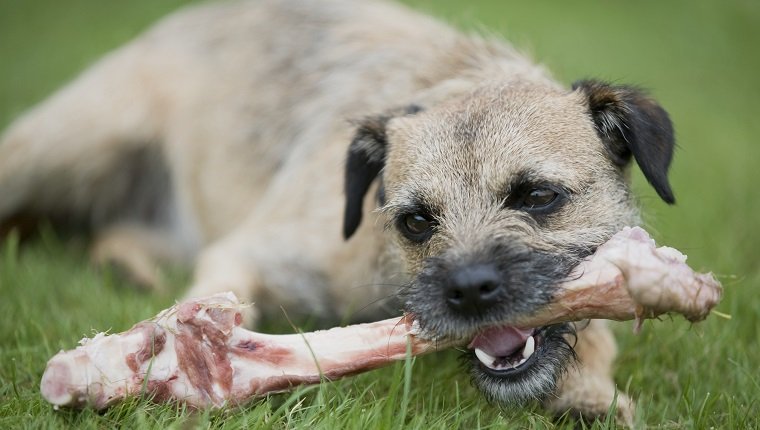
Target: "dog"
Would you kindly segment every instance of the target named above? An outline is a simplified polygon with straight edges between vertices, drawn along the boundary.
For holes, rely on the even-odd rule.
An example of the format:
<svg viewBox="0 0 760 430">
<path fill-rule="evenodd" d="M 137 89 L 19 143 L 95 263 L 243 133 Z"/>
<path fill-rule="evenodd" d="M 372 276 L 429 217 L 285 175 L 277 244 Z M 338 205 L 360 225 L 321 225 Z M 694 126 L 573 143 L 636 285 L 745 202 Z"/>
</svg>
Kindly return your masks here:
<svg viewBox="0 0 760 430">
<path fill-rule="evenodd" d="M 373 1 L 244 0 L 195 6 L 176 12 L 127 45 L 107 55 L 72 82 L 12 123 L 0 139 L 0 221 L 24 215 L 42 216 L 86 226 L 93 233 L 92 258 L 120 265 L 141 285 L 161 285 L 158 265 L 177 262 L 194 265 L 195 273 L 187 298 L 231 290 L 266 314 L 284 308 L 316 316 L 351 315 L 355 320 L 376 318 L 388 309 L 411 311 L 428 334 L 473 339 L 468 353 L 473 381 L 488 399 L 500 404 L 517 404 L 538 398 L 550 411 L 602 417 L 616 398 L 618 420 L 630 423 L 635 405 L 624 393 L 617 393 L 610 373 L 617 346 L 603 321 L 532 328 L 504 326 L 503 322 L 535 311 L 551 300 L 555 285 L 566 279 L 573 267 L 624 226 L 639 223 L 636 203 L 629 187 L 630 164 L 635 160 L 654 189 L 668 203 L 675 202 L 667 176 L 674 146 L 672 125 L 664 109 L 640 89 L 585 79 L 567 88 L 502 40 L 465 34 L 403 6 Z"/>
</svg>

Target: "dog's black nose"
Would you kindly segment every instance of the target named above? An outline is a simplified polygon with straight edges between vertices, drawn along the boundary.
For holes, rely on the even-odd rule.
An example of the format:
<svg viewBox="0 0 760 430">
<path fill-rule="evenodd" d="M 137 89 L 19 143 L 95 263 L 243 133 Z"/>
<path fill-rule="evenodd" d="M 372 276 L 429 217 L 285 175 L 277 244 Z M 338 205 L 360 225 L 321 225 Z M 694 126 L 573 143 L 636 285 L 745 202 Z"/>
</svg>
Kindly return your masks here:
<svg viewBox="0 0 760 430">
<path fill-rule="evenodd" d="M 479 315 L 495 304 L 500 292 L 501 286 L 499 273 L 494 266 L 486 264 L 480 264 L 463 267 L 453 272 L 450 281 L 445 290 L 446 300 L 451 309 L 464 315 Z"/>
</svg>

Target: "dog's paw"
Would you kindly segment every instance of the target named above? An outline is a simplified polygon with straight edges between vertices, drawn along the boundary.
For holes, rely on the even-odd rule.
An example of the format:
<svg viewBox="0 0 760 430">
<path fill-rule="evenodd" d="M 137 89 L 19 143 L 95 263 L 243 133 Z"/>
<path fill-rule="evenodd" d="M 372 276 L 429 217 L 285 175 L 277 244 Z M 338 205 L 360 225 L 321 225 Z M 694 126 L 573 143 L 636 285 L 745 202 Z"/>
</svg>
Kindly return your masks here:
<svg viewBox="0 0 760 430">
<path fill-rule="evenodd" d="M 253 304 L 250 304 L 241 310 L 242 320 L 242 326 L 250 330 L 254 330 L 258 327 L 260 320 L 260 313 Z"/>
<path fill-rule="evenodd" d="M 616 390 L 613 383 L 609 378 L 587 375 L 581 386 L 571 387 L 566 384 L 560 395 L 545 402 L 545 406 L 553 413 L 558 416 L 569 416 L 591 424 L 596 420 L 604 422 L 610 413 L 614 414 L 615 423 L 620 426 L 633 427 L 636 407 L 634 401 L 626 394 Z"/>
<path fill-rule="evenodd" d="M 239 302 L 244 305 L 240 310 L 242 318 L 241 326 L 251 330 L 256 329 L 260 321 L 260 313 L 254 303 L 250 294 L 250 290 L 230 288 L 223 288 L 224 284 L 210 283 L 194 283 L 187 291 L 181 301 L 202 298 L 225 292 L 229 292 L 233 293 Z"/>
</svg>

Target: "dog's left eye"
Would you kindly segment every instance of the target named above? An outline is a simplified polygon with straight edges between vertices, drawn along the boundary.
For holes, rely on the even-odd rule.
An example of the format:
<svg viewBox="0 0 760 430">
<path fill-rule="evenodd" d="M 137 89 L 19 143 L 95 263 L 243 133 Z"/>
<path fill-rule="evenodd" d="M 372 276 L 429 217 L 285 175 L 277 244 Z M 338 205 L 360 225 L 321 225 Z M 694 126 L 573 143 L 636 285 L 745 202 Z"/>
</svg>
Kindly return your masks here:
<svg viewBox="0 0 760 430">
<path fill-rule="evenodd" d="M 400 229 L 408 239 L 417 242 L 422 242 L 428 239 L 432 234 L 434 226 L 434 221 L 427 216 L 419 213 L 411 213 L 403 216 L 400 221 Z"/>
<path fill-rule="evenodd" d="M 527 209 L 536 209 L 546 207 L 556 200 L 559 194 L 555 191 L 547 188 L 537 188 L 530 191 L 526 196 L 523 202 L 524 207 Z"/>
</svg>

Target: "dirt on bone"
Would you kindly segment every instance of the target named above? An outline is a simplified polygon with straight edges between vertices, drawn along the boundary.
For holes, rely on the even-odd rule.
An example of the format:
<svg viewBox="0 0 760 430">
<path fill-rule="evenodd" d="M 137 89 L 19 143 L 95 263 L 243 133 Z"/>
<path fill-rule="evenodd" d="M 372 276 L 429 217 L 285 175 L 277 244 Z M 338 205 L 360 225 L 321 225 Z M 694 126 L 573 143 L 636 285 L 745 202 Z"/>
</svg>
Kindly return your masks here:
<svg viewBox="0 0 760 430">
<path fill-rule="evenodd" d="M 198 408 L 232 406 L 246 403 L 258 396 L 289 389 L 296 385 L 317 383 L 370 370 L 411 356 L 468 343 L 472 339 L 438 339 L 415 326 L 411 315 L 381 321 L 301 334 L 271 335 L 253 332 L 240 327 L 243 306 L 231 292 L 182 303 L 163 311 L 153 319 L 139 323 L 124 333 L 109 335 L 100 334 L 91 339 L 84 339 L 76 349 L 59 353 L 49 361 L 41 382 L 41 393 L 46 400 L 57 406 L 105 408 L 130 396 L 145 394 L 155 402 L 179 401 Z M 627 228 L 600 247 L 592 257 L 578 266 L 569 280 L 558 287 L 554 301 L 539 312 L 504 324 L 524 326 L 541 326 L 560 322 L 595 318 L 621 320 L 649 318 L 668 312 L 680 313 L 693 322 L 704 319 L 720 300 L 722 288 L 712 275 L 695 273 L 685 263 L 685 256 L 670 248 L 657 248 L 646 232 L 639 228 Z"/>
</svg>

